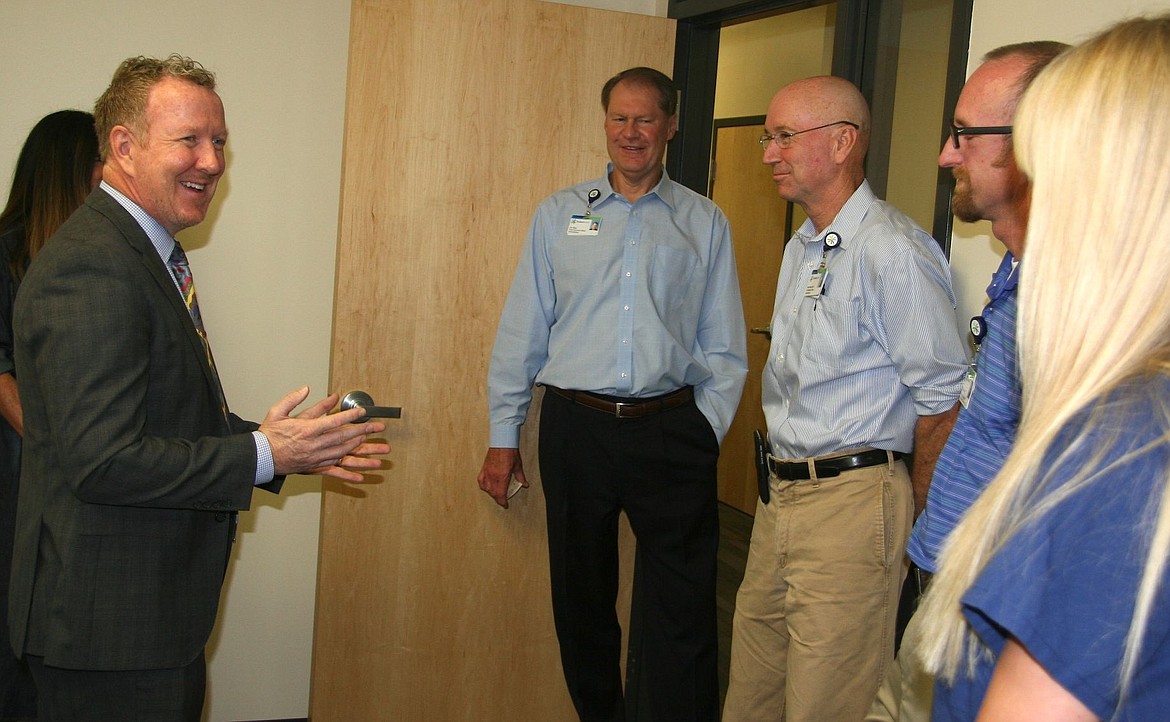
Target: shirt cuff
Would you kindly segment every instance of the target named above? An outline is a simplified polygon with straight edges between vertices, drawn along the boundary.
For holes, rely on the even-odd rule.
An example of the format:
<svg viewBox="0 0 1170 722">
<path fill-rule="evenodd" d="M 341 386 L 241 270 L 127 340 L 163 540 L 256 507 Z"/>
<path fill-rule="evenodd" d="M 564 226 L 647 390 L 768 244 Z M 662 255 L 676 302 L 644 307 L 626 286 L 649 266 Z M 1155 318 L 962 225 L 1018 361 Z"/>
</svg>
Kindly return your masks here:
<svg viewBox="0 0 1170 722">
<path fill-rule="evenodd" d="M 519 448 L 520 426 L 514 425 L 492 425 L 490 429 L 489 438 L 489 447 L 494 448 Z"/>
<path fill-rule="evenodd" d="M 256 465 L 254 485 L 261 485 L 272 481 L 275 476 L 273 457 L 269 442 L 264 434 L 258 430 L 252 432 L 256 447 Z"/>
</svg>

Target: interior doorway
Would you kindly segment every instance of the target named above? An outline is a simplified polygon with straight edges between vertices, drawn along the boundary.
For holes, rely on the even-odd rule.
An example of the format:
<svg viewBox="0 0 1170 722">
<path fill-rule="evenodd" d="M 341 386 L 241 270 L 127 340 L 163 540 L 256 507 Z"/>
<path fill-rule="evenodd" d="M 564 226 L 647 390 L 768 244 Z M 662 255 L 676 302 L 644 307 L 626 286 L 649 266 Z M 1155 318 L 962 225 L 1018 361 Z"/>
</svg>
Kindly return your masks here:
<svg viewBox="0 0 1170 722">
<path fill-rule="evenodd" d="M 773 93 L 787 83 L 812 75 L 831 74 L 849 78 L 861 88 L 872 108 L 873 132 L 866 174 L 876 193 L 899 207 L 944 244 L 950 229 L 950 176 L 938 170 L 936 160 L 954 100 L 964 77 L 971 0 L 840 0 L 836 2 L 799 2 L 745 3 L 728 0 L 707 0 L 696 17 L 682 14 L 696 9 L 697 0 L 672 1 L 671 15 L 680 18 L 675 73 L 684 85 L 684 129 L 667 165 L 673 177 L 712 197 L 726 211 L 732 228 L 748 327 L 749 374 L 739 412 L 727 435 L 720 459 L 719 500 L 749 514 L 755 513 L 756 485 L 752 432 L 765 426 L 760 397 L 760 377 L 768 354 L 770 321 L 783 244 L 805 219 L 799 209 L 777 197 L 757 142 L 763 131 L 764 114 Z M 708 74 L 701 57 L 716 70 Z"/>
<path fill-rule="evenodd" d="M 762 152 L 758 140 L 764 132 L 764 115 L 773 93 L 787 83 L 806 77 L 831 73 L 837 4 L 831 3 L 725 25 L 721 30 L 713 119 L 712 155 L 707 194 L 726 212 L 732 230 L 746 321 L 750 330 L 748 341 L 749 370 L 739 410 L 726 438 L 719 462 L 719 500 L 748 514 L 755 514 L 757 487 L 752 431 L 766 428 L 761 403 L 761 376 L 770 347 L 770 321 L 784 242 L 805 218 L 798 207 L 779 198 L 766 166 L 762 165 Z"/>
</svg>

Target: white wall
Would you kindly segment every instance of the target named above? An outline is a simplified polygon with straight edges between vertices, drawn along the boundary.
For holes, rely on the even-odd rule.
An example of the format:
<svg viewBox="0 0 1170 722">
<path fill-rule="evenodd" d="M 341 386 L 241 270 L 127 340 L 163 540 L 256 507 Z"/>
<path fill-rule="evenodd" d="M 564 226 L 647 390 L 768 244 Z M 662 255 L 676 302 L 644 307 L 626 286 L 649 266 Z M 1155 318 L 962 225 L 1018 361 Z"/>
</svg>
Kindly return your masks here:
<svg viewBox="0 0 1170 722">
<path fill-rule="evenodd" d="M 721 30 L 716 85 L 714 115 L 716 119 L 766 115 L 772 97 L 783 86 L 800 79 L 831 72 L 836 10 L 834 5 L 823 5 L 730 26 Z"/>
<path fill-rule="evenodd" d="M 1075 43 L 1119 20 L 1136 15 L 1170 11 L 1170 0 L 1036 0 L 974 0 L 968 69 L 968 74 L 977 67 L 983 54 L 999 45 L 1032 40 L 1054 40 Z M 979 313 L 986 300 L 985 289 L 1005 249 L 992 237 L 989 223 L 967 224 L 957 222 L 952 238 L 951 261 L 959 303 L 959 318 L 964 319 Z"/>
<path fill-rule="evenodd" d="M 217 73 L 230 131 L 227 173 L 207 222 L 179 235 L 189 249 L 218 366 L 232 409 L 257 420 L 281 394 L 307 382 L 319 396 L 327 384 L 350 0 L 213 0 L 196 5 L 172 0 L 3 0 L 0 4 L 0 98 L 0 197 L 6 198 L 16 155 L 30 127 L 44 114 L 67 106 L 90 110 L 120 61 L 132 55 L 188 54 Z M 296 477 L 279 497 L 257 491 L 251 513 L 244 514 L 219 625 L 210 648 L 209 717 L 215 720 L 302 717 L 307 713 L 319 515 L 319 479 Z"/>
<path fill-rule="evenodd" d="M 176 52 L 195 58 L 217 73 L 230 131 L 227 172 L 206 222 L 179 235 L 190 253 L 218 366 L 233 411 L 258 420 L 283 393 L 307 382 L 318 396 L 325 392 L 328 377 L 350 0 L 207 0 L 196 5 L 168 0 L 0 0 L 0 199 L 6 199 L 16 156 L 29 129 L 44 114 L 67 107 L 90 110 L 121 59 L 138 54 L 158 56 Z M 320 506 L 318 478 L 292 478 L 279 498 L 257 491 L 251 511 L 243 515 L 218 625 L 209 648 L 208 720 L 246 720 L 307 716 Z M 667 0 L 573 0 L 570 4 L 665 16 Z"/>
</svg>

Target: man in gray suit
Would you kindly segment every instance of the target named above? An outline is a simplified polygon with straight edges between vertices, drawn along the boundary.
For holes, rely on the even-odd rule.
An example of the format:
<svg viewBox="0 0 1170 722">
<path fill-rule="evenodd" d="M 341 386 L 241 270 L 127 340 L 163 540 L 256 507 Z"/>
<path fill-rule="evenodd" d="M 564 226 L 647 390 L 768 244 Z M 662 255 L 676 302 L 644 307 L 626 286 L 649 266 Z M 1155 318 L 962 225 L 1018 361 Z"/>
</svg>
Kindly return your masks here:
<svg viewBox="0 0 1170 722">
<path fill-rule="evenodd" d="M 248 508 L 254 484 L 276 491 L 286 473 L 315 473 L 361 482 L 359 470 L 376 468 L 387 445 L 366 441 L 366 435 L 384 430 L 380 423 L 359 423 L 361 408 L 329 415 L 337 396 L 326 397 L 294 417 L 292 411 L 308 397 L 306 386 L 277 401 L 261 424 L 245 421 L 228 411 L 199 313 L 189 266 L 174 234 L 203 220 L 225 167 L 226 122 L 212 74 L 190 59 L 173 56 L 164 60 L 133 58 L 123 62 L 94 110 L 104 165 L 102 184 L 52 238 L 29 269 L 15 307 L 15 358 L 25 416 L 25 441 L 10 600 L 11 637 L 15 652 L 28 658 L 40 692 L 39 720 L 199 720 L 203 703 L 205 672 L 203 649 L 212 629 L 235 528 L 236 511 Z"/>
</svg>

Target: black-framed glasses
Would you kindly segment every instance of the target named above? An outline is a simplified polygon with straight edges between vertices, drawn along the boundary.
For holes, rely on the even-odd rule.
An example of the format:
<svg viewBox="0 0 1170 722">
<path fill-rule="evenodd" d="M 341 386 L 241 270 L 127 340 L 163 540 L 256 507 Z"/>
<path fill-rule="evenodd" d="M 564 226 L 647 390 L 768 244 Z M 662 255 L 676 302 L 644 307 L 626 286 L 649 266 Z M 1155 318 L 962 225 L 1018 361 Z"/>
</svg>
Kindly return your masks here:
<svg viewBox="0 0 1170 722">
<path fill-rule="evenodd" d="M 960 150 L 960 136 L 988 135 L 1007 135 L 1013 133 L 1013 126 L 979 126 L 961 127 L 957 126 L 952 123 L 950 127 L 950 136 L 953 146 L 956 150 Z"/>
<path fill-rule="evenodd" d="M 843 120 L 829 123 L 811 128 L 793 132 L 785 131 L 779 131 L 773 135 L 766 132 L 760 137 L 759 142 L 762 148 L 766 151 L 769 143 L 774 141 L 779 149 L 786 149 L 792 146 L 794 138 L 799 135 L 837 125 L 845 124 L 853 127 L 859 130 L 859 125 L 851 121 Z"/>
</svg>

